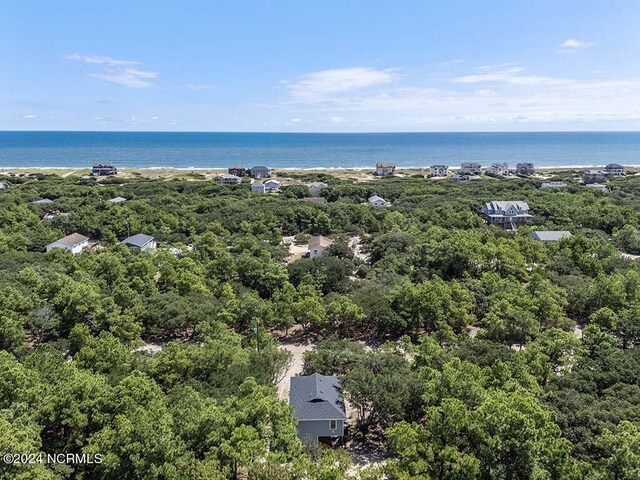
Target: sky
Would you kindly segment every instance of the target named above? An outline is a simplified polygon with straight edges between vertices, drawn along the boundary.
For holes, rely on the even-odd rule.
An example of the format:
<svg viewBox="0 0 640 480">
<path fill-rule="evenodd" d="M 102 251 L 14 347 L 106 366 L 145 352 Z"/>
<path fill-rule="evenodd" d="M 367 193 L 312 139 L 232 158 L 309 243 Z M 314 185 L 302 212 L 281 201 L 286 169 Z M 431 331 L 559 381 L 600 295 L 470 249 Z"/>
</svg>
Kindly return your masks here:
<svg viewBox="0 0 640 480">
<path fill-rule="evenodd" d="M 416 0 L 294 0 L 70 1 L 0 0 L 0 130 L 372 132 L 640 130 L 640 3 L 636 0 L 450 0 L 446 1 Z"/>
</svg>

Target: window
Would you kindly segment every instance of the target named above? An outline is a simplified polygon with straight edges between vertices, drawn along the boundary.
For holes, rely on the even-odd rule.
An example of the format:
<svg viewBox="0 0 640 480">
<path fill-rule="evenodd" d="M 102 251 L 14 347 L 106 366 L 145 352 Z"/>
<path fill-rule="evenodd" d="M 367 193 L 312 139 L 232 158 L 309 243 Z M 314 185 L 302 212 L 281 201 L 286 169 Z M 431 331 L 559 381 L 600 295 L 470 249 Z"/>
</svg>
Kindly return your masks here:
<svg viewBox="0 0 640 480">
<path fill-rule="evenodd" d="M 330 430 L 336 430 L 337 428 L 337 420 L 330 420 Z"/>
</svg>

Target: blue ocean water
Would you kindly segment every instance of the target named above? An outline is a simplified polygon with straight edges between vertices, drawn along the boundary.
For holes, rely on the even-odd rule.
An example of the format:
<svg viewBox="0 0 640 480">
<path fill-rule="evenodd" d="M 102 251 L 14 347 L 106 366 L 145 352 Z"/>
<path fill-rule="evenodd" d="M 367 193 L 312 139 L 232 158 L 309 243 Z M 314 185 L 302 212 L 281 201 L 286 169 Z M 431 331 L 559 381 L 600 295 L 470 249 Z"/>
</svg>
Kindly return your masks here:
<svg viewBox="0 0 640 480">
<path fill-rule="evenodd" d="M 518 162 L 529 161 L 540 167 L 581 166 L 598 166 L 613 162 L 629 165 L 640 165 L 640 132 L 430 133 L 369 133 L 347 134 L 297 133 L 189 133 L 167 132 L 14 132 L 0 132 L 0 167 L 60 167 L 83 168 L 97 162 L 112 162 L 118 167 L 222 168 L 232 165 L 250 166 L 260 164 L 276 168 L 358 168 L 371 167 L 378 161 L 394 162 L 401 167 L 423 167 L 438 163 L 456 167 L 463 161 L 478 161 L 485 165 L 495 162 L 507 162 L 512 166 Z"/>
</svg>

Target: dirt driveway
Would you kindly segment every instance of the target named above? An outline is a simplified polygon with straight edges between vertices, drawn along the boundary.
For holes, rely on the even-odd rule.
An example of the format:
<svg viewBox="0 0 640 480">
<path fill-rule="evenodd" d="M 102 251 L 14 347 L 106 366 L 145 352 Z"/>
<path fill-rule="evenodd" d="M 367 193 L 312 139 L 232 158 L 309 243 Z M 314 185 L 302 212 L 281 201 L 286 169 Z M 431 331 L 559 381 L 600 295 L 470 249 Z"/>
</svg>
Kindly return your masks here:
<svg viewBox="0 0 640 480">
<path fill-rule="evenodd" d="M 290 383 L 290 378 L 302 373 L 304 365 L 304 353 L 312 349 L 316 345 L 307 339 L 303 340 L 292 340 L 282 339 L 280 346 L 286 350 L 291 354 L 290 362 L 284 375 L 277 385 L 278 393 L 278 398 L 282 400 L 288 401 L 289 397 Z"/>
</svg>

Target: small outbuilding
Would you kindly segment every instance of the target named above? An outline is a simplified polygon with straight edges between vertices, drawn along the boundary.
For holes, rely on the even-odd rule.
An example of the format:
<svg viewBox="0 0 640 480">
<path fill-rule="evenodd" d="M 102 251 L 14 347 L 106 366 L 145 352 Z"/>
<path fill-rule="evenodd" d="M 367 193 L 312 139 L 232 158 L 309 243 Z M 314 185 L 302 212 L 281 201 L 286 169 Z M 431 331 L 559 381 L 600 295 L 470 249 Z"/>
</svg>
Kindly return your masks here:
<svg viewBox="0 0 640 480">
<path fill-rule="evenodd" d="M 535 240 L 545 242 L 556 242 L 564 238 L 567 238 L 572 236 L 571 232 L 567 231 L 534 231 L 531 236 Z"/>
<path fill-rule="evenodd" d="M 368 203 L 373 206 L 377 208 L 385 208 L 390 206 L 390 203 L 381 197 L 376 195 L 372 195 L 368 200 Z"/>
</svg>

